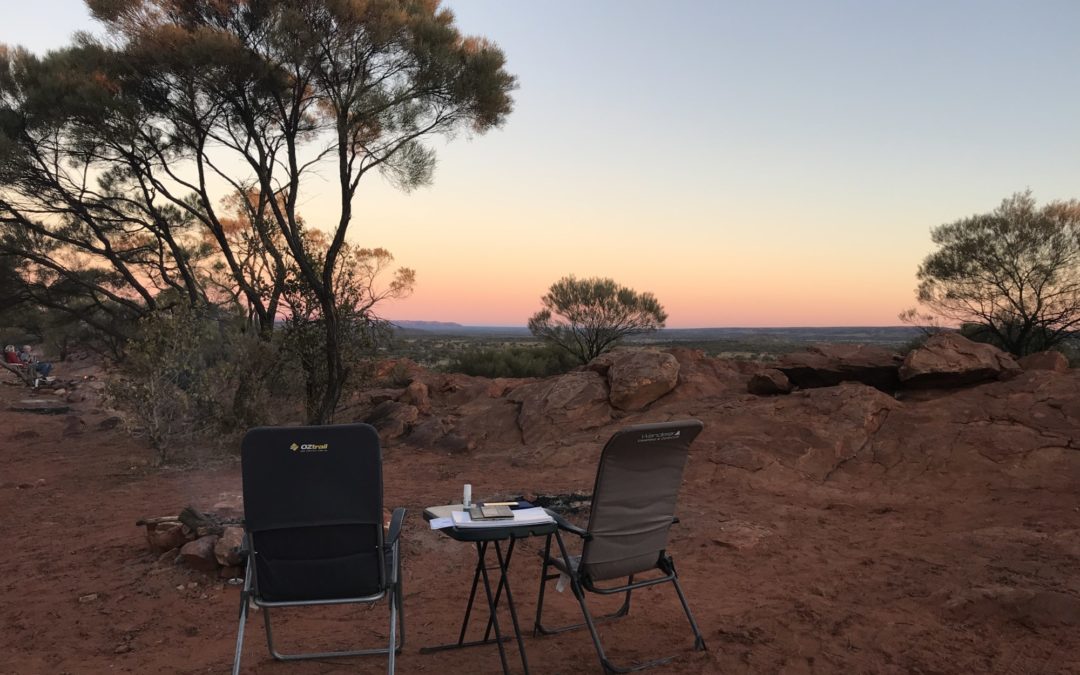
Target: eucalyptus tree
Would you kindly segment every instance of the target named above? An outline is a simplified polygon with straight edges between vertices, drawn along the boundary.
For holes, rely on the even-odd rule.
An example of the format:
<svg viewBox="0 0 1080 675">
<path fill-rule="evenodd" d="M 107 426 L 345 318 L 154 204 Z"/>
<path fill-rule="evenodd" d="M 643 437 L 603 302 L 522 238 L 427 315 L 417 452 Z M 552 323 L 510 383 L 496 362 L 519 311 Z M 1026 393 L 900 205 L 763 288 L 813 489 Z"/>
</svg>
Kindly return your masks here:
<svg viewBox="0 0 1080 675">
<path fill-rule="evenodd" d="M 931 233 L 938 248 L 927 256 L 918 269 L 918 300 L 943 319 L 966 325 L 967 332 L 982 336 L 1017 356 L 1050 348 L 1076 336 L 1080 323 L 1080 201 L 1055 202 L 1039 207 L 1030 191 L 1007 197 L 996 210 L 938 226 Z"/>
<path fill-rule="evenodd" d="M 505 70 L 503 53 L 488 40 L 461 35 L 450 12 L 429 0 L 87 0 L 94 16 L 106 27 L 104 42 L 81 36 L 71 48 L 40 58 L 7 49 L 0 98 L 0 221 L 17 227 L 5 230 L 5 250 L 33 249 L 35 236 L 57 249 L 94 257 L 96 265 L 49 264 L 47 254 L 34 263 L 91 287 L 96 304 L 125 307 L 131 315 L 156 307 L 162 286 L 184 291 L 166 296 L 197 304 L 208 296 L 201 262 L 210 259 L 219 274 L 213 288 L 232 288 L 265 332 L 271 332 L 287 304 L 282 294 L 297 281 L 313 299 L 324 342 L 325 382 L 319 405 L 308 414 L 312 423 L 330 422 L 350 368 L 343 359 L 344 315 L 356 316 L 337 280 L 356 213 L 354 204 L 360 180 L 375 171 L 406 191 L 431 181 L 436 156 L 427 139 L 463 132 L 480 133 L 499 125 L 510 112 L 515 79 Z M 305 223 L 298 206 L 317 192 L 316 178 L 332 173 L 333 195 L 323 201 L 318 222 Z M 240 207 L 251 235 L 238 247 L 232 210 Z M 42 181 L 53 193 L 39 198 L 33 186 Z M 67 232 L 74 227 L 82 233 L 74 244 Z M 327 233 L 325 237 L 308 236 L 312 227 Z M 62 103 L 50 113 L 50 97 Z M 13 189 L 19 199 L 5 201 Z"/>
</svg>

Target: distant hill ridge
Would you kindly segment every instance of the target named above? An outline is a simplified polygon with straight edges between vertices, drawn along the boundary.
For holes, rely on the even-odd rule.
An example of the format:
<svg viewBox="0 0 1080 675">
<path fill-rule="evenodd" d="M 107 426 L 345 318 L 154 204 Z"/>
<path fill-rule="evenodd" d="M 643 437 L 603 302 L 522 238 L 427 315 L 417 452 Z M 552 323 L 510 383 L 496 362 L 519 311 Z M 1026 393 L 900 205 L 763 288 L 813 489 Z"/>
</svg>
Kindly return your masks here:
<svg viewBox="0 0 1080 675">
<path fill-rule="evenodd" d="M 651 334 L 631 338 L 631 342 L 647 343 L 686 340 L 741 340 L 749 338 L 791 342 L 837 342 L 902 344 L 920 335 L 920 329 L 909 326 L 837 326 L 833 327 L 767 327 L 675 328 L 663 329 Z M 531 335 L 526 326 L 469 326 L 454 322 L 403 320 L 392 321 L 403 333 L 416 332 L 431 334 L 466 336 L 488 336 L 527 337 Z"/>
</svg>

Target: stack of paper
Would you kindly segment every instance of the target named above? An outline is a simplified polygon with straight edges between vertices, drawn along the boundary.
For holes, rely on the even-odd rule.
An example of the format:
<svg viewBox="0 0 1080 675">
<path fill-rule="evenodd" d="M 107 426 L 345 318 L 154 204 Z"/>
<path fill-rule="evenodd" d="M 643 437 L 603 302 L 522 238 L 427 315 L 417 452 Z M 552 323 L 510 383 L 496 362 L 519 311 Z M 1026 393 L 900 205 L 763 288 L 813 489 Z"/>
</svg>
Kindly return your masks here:
<svg viewBox="0 0 1080 675">
<path fill-rule="evenodd" d="M 467 511 L 452 511 L 452 524 L 458 528 L 476 528 L 509 527 L 544 524 L 553 522 L 553 518 L 541 507 L 515 510 L 513 519 L 503 519 L 473 520 Z"/>
</svg>

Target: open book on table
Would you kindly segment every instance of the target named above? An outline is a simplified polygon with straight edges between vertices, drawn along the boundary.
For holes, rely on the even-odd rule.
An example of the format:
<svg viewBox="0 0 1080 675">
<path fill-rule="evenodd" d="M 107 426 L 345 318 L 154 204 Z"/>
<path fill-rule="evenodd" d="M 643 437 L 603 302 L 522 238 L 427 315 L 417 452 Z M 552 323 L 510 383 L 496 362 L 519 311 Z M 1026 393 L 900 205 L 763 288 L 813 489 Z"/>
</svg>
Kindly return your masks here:
<svg viewBox="0 0 1080 675">
<path fill-rule="evenodd" d="M 467 511 L 452 511 L 452 517 L 453 525 L 458 528 L 472 528 L 511 527 L 515 526 L 545 524 L 553 522 L 553 518 L 541 507 L 513 510 L 513 519 L 489 519 L 473 520 Z"/>
</svg>

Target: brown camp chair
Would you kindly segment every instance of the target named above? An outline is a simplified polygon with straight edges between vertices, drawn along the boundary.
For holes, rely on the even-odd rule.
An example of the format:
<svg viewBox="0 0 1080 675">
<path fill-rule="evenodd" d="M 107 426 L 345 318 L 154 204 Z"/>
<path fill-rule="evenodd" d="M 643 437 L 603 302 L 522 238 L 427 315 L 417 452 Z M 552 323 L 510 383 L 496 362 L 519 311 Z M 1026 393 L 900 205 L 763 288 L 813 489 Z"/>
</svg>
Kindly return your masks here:
<svg viewBox="0 0 1080 675">
<path fill-rule="evenodd" d="M 699 420 L 633 426 L 617 432 L 603 448 L 594 488 L 591 513 L 587 529 L 574 526 L 554 513 L 560 529 L 554 533 L 559 553 L 552 556 L 552 535 L 548 535 L 544 553 L 534 634 L 554 634 L 584 626 L 588 628 L 605 672 L 630 672 L 669 662 L 673 656 L 625 667 L 615 666 L 605 655 L 595 624 L 586 603 L 586 592 L 608 595 L 625 593 L 624 603 L 617 611 L 598 620 L 616 619 L 629 613 L 631 593 L 634 589 L 669 582 L 674 586 L 693 632 L 695 650 L 705 650 L 705 643 L 680 585 L 672 559 L 665 551 L 670 526 L 675 522 L 674 509 L 690 444 L 704 427 Z M 554 628 L 546 628 L 541 621 L 546 583 L 558 579 L 565 574 L 584 615 L 584 623 Z M 562 530 L 577 535 L 583 540 L 581 556 L 570 556 L 563 541 Z M 651 572 L 660 574 L 635 581 L 635 576 Z M 625 577 L 626 583 L 597 585 Z"/>
</svg>

